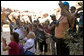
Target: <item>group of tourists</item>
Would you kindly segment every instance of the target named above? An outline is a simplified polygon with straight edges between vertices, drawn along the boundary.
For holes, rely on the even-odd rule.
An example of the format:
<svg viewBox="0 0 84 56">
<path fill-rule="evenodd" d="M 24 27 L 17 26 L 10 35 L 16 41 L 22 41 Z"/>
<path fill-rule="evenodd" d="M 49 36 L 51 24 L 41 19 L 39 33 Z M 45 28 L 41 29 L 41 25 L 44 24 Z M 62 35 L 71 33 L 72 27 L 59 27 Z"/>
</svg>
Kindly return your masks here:
<svg viewBox="0 0 84 56">
<path fill-rule="evenodd" d="M 59 5 L 61 9 L 61 13 L 60 11 L 61 15 L 60 17 L 57 21 L 56 15 L 54 14 L 50 15 L 52 21 L 51 24 L 49 20 L 47 20 L 43 23 L 41 23 L 40 24 L 39 19 L 33 21 L 35 22 L 32 22 L 32 17 L 30 16 L 28 16 L 30 20 L 31 23 L 25 22 L 26 21 L 22 22 L 21 23 L 20 16 L 17 17 L 19 18 L 14 18 L 16 17 L 12 16 L 15 21 L 16 22 L 12 22 L 12 21 L 9 17 L 9 15 L 7 15 L 7 18 L 10 22 L 10 38 L 11 42 L 7 45 L 6 43 L 6 39 L 3 37 L 2 36 L 3 47 L 3 51 L 9 50 L 8 51 L 10 56 L 11 55 L 36 55 L 37 50 L 39 50 L 40 54 L 42 54 L 46 55 L 48 51 L 51 51 L 52 55 L 70 55 L 70 50 L 68 46 L 67 48 L 67 44 L 63 41 L 65 41 L 65 30 L 68 30 L 70 27 L 73 28 L 74 33 L 75 32 L 79 31 L 78 32 L 83 34 L 83 12 L 77 13 L 81 10 L 80 8 L 78 9 L 77 10 L 75 6 L 71 6 L 70 11 L 69 8 L 70 6 L 68 2 L 61 2 L 60 0 Z M 78 31 L 77 29 L 76 25 L 77 26 L 78 24 Z M 77 19 L 77 18 L 79 18 L 79 23 Z"/>
</svg>

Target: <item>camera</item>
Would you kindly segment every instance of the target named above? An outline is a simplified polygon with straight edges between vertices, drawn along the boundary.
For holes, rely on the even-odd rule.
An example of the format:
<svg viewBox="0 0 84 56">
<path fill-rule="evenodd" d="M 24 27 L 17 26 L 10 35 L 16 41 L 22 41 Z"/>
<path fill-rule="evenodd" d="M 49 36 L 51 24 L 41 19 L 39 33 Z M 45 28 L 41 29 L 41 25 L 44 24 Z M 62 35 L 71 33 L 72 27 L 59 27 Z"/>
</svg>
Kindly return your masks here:
<svg viewBox="0 0 84 56">
<path fill-rule="evenodd" d="M 58 25 L 60 23 L 58 22 L 60 21 L 56 20 L 55 19 L 54 24 Z"/>
</svg>

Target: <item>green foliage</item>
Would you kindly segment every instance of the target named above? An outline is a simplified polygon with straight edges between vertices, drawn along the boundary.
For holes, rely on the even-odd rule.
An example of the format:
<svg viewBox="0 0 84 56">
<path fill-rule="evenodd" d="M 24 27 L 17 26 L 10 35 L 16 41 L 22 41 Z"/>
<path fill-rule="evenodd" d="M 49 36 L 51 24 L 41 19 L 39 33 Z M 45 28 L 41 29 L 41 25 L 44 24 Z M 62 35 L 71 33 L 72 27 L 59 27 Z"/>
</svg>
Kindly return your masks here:
<svg viewBox="0 0 84 56">
<path fill-rule="evenodd" d="M 75 36 L 73 37 L 68 34 L 68 31 L 65 31 L 65 40 L 66 38 L 65 42 L 67 45 L 68 47 L 69 45 L 71 55 L 82 55 L 83 53 L 83 37 L 81 37 L 81 33 L 76 32 L 75 34 L 74 32 Z"/>
</svg>

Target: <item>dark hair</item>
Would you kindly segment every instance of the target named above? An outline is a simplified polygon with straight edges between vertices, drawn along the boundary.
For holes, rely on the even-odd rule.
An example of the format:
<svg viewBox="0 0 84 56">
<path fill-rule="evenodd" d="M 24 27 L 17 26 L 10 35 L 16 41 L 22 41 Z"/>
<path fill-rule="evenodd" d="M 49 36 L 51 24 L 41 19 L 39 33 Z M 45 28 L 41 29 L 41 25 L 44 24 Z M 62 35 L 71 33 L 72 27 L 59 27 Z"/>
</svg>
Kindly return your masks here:
<svg viewBox="0 0 84 56">
<path fill-rule="evenodd" d="M 34 23 L 37 23 L 39 21 L 35 20 L 34 19 Z"/>
<path fill-rule="evenodd" d="M 15 32 L 12 32 L 11 35 L 13 35 L 14 39 L 18 44 L 19 42 L 19 34 Z"/>
<path fill-rule="evenodd" d="M 31 25 L 36 28 L 37 28 L 37 25 L 34 23 Z"/>
<path fill-rule="evenodd" d="M 71 6 L 71 8 L 76 9 L 76 7 L 75 6 Z"/>
</svg>

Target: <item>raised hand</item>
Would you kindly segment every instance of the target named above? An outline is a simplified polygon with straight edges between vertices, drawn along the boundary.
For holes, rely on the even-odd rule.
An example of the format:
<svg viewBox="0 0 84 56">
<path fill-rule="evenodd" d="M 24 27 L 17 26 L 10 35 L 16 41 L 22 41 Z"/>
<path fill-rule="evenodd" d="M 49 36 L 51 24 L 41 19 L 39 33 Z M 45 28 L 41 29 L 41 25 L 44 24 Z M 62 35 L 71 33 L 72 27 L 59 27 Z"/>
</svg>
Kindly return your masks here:
<svg viewBox="0 0 84 56">
<path fill-rule="evenodd" d="M 77 9 L 78 11 L 83 10 L 83 7 L 81 7 Z"/>
<path fill-rule="evenodd" d="M 7 17 L 7 18 L 12 24 L 12 21 L 9 17 L 10 13 L 8 13 L 6 17 Z"/>
<path fill-rule="evenodd" d="M 32 20 L 31 16 L 28 16 L 31 23 L 32 23 Z"/>
<path fill-rule="evenodd" d="M 62 1 L 59 1 L 59 5 L 62 10 L 63 8 L 63 6 Z"/>
<path fill-rule="evenodd" d="M 31 18 L 31 16 L 29 16 L 27 17 Z"/>
<path fill-rule="evenodd" d="M 80 6 L 83 6 L 83 2 L 78 2 L 79 7 Z"/>
<path fill-rule="evenodd" d="M 62 4 L 62 1 L 59 1 L 59 5 Z"/>
<path fill-rule="evenodd" d="M 2 41 L 5 42 L 6 42 L 6 38 L 2 37 Z"/>
</svg>

